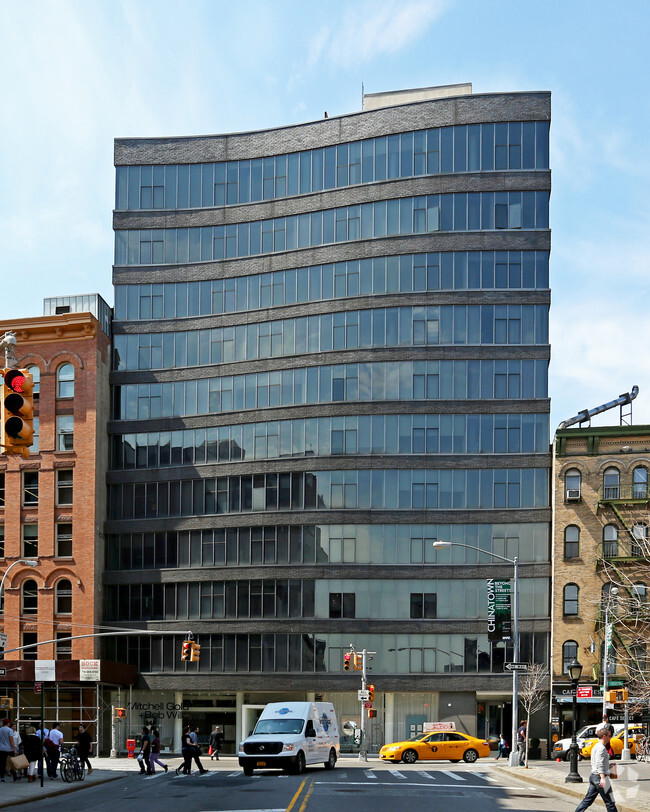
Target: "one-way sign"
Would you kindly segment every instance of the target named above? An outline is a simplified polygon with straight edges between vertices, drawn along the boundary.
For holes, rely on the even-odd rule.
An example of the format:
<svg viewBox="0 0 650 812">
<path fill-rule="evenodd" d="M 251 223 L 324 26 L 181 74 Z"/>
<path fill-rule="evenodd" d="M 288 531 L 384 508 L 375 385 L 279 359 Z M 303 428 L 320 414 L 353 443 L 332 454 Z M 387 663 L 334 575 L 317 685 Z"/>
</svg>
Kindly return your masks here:
<svg viewBox="0 0 650 812">
<path fill-rule="evenodd" d="M 517 672 L 526 672 L 529 668 L 529 664 L 525 663 L 515 662 L 506 663 L 504 667 L 506 671 L 507 670 L 512 672 L 516 671 Z"/>
</svg>

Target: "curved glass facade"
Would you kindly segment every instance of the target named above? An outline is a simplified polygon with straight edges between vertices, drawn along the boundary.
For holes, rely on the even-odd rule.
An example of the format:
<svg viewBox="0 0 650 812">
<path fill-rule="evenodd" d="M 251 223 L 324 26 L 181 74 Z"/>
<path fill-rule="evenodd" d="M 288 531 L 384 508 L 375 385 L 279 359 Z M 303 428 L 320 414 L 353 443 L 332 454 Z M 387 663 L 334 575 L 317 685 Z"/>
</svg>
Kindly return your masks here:
<svg viewBox="0 0 650 812">
<path fill-rule="evenodd" d="M 290 128 L 241 135 L 117 142 L 114 358 L 104 593 L 107 619 L 144 628 L 151 620 L 164 636 L 106 643 L 105 657 L 137 662 L 151 688 L 164 691 L 181 672 L 188 690 L 202 690 L 196 671 L 224 690 L 276 698 L 267 675 L 282 674 L 282 690 L 302 694 L 307 674 L 311 691 L 331 694 L 350 643 L 377 651 L 372 668 L 385 677 L 382 692 L 401 694 L 407 674 L 415 691 L 473 692 L 472 675 L 483 674 L 482 689 L 507 697 L 511 685 L 502 668 L 513 655 L 509 640 L 487 642 L 485 577 L 508 578 L 510 566 L 490 561 L 490 553 L 521 561 L 522 661 L 545 661 L 549 626 L 549 409 L 547 384 L 549 287 L 549 103 L 546 94 L 512 94 L 408 104 Z M 199 664 L 181 664 L 170 633 L 183 620 L 203 647 Z M 460 547 L 436 550 L 436 539 L 474 545 L 483 553 Z"/>
<path fill-rule="evenodd" d="M 542 290 L 548 287 L 548 251 L 493 251 L 473 252 L 462 251 L 398 255 L 326 264 L 273 272 L 205 281 L 144 284 L 119 284 L 115 286 L 115 319 L 131 321 L 181 318 L 249 311 L 256 309 L 361 296 L 434 291 L 509 289 Z"/>
<path fill-rule="evenodd" d="M 339 350 L 347 350 L 448 345 L 533 345 L 546 344 L 548 340 L 548 305 L 499 305 L 434 305 L 426 307 L 401 307 L 342 312 L 203 330 L 156 333 L 141 333 L 114 336 L 116 368 L 120 370 L 180 368 Z"/>
<path fill-rule="evenodd" d="M 114 419 L 127 420 L 211 414 L 294 405 L 397 400 L 404 401 L 438 400 L 543 399 L 547 398 L 547 360 L 431 360 L 329 365 L 159 383 L 124 384 L 113 388 Z"/>
<path fill-rule="evenodd" d="M 549 193 L 545 191 L 511 191 L 437 194 L 393 199 L 223 226 L 205 226 L 198 228 L 159 228 L 116 231 L 115 264 L 119 266 L 178 264 L 219 261 L 346 242 L 404 235 L 414 235 L 441 232 L 492 230 L 543 230 L 549 227 L 548 215 Z"/>
</svg>

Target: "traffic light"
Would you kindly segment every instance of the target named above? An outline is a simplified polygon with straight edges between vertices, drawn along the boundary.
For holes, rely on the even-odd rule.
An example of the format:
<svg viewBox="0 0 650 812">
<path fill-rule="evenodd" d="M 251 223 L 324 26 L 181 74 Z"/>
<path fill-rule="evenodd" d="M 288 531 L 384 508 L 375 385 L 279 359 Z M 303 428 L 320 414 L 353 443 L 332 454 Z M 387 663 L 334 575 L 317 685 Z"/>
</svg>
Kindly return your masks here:
<svg viewBox="0 0 650 812">
<path fill-rule="evenodd" d="M 200 652 L 201 646 L 192 640 L 191 644 L 190 655 L 190 661 L 194 662 L 198 662 L 200 659 Z"/>
<path fill-rule="evenodd" d="M 183 661 L 188 661 L 191 659 L 192 645 L 192 641 L 188 640 L 184 640 L 182 644 L 182 648 L 181 659 Z"/>
<path fill-rule="evenodd" d="M 367 710 L 368 719 L 369 718 L 373 718 L 377 717 L 377 709 L 373 709 L 371 708 Z"/>
<path fill-rule="evenodd" d="M 125 718 L 126 714 L 126 712 L 124 708 L 115 708 L 115 714 L 116 718 Z"/>
<path fill-rule="evenodd" d="M 368 693 L 368 701 L 374 701 L 374 696 L 375 690 L 374 685 L 369 684 L 369 685 L 365 686 Z"/>
<path fill-rule="evenodd" d="M 363 670 L 363 655 L 361 654 L 355 653 L 353 659 L 353 667 L 355 671 L 359 671 Z"/>
<path fill-rule="evenodd" d="M 9 455 L 21 455 L 25 457 L 29 457 L 29 449 L 33 441 L 33 379 L 31 373 L 22 369 L 6 369 L 1 371 L 3 379 L 2 392 L 2 429 L 1 434 L 2 452 Z"/>
<path fill-rule="evenodd" d="M 606 692 L 605 698 L 606 702 L 613 704 L 618 703 L 623 703 L 628 701 L 628 689 L 619 689 L 617 690 L 611 690 Z"/>
<path fill-rule="evenodd" d="M 344 654 L 344 669 L 345 671 L 349 671 L 351 667 L 351 657 L 352 657 L 351 653 L 348 652 Z"/>
</svg>

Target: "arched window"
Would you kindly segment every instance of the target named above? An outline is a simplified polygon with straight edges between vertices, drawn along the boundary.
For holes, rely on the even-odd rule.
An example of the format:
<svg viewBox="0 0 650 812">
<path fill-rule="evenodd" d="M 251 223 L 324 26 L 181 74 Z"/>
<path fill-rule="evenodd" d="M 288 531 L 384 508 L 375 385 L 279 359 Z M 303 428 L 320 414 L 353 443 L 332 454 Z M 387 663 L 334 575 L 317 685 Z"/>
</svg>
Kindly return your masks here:
<svg viewBox="0 0 650 812">
<path fill-rule="evenodd" d="M 576 641 L 572 640 L 564 641 L 562 648 L 562 673 L 567 675 L 569 664 L 575 659 L 577 659 L 578 649 L 578 645 Z"/>
<path fill-rule="evenodd" d="M 638 499 L 645 499 L 648 495 L 648 469 L 644 466 L 637 466 L 633 472 L 633 498 Z"/>
<path fill-rule="evenodd" d="M 38 614 L 38 586 L 35 580 L 29 579 L 24 582 L 22 586 L 22 609 L 21 614 Z"/>
<path fill-rule="evenodd" d="M 618 595 L 619 589 L 616 584 L 608 582 L 603 585 L 601 592 L 601 604 L 604 611 L 607 606 L 610 612 L 614 612 L 617 610 L 618 602 Z"/>
<path fill-rule="evenodd" d="M 610 524 L 603 527 L 603 556 L 606 558 L 616 557 L 618 554 L 618 528 L 614 525 Z"/>
<path fill-rule="evenodd" d="M 74 368 L 72 364 L 66 363 L 59 366 L 57 370 L 57 398 L 70 398 L 74 396 Z"/>
<path fill-rule="evenodd" d="M 56 614 L 72 614 L 72 586 L 70 581 L 66 579 L 62 579 L 56 583 Z"/>
<path fill-rule="evenodd" d="M 563 614 L 566 616 L 578 616 L 579 587 L 575 584 L 571 583 L 566 585 L 565 585 L 563 593 Z"/>
<path fill-rule="evenodd" d="M 574 468 L 567 471 L 565 475 L 565 497 L 567 501 L 581 500 L 581 472 L 577 469 Z"/>
<path fill-rule="evenodd" d="M 603 499 L 620 499 L 620 473 L 618 469 L 613 467 L 610 467 L 605 470 L 603 478 Z"/>
<path fill-rule="evenodd" d="M 633 525 L 630 552 L 631 557 L 642 557 L 648 549 L 648 527 L 644 522 L 640 522 Z"/>
<path fill-rule="evenodd" d="M 31 373 L 33 382 L 33 396 L 35 400 L 39 397 L 40 389 L 40 368 L 35 365 L 30 365 L 26 367 L 27 371 Z"/>
<path fill-rule="evenodd" d="M 579 550 L 580 530 L 578 526 L 574 525 L 570 525 L 565 528 L 564 535 L 564 558 L 577 558 L 579 555 Z"/>
</svg>

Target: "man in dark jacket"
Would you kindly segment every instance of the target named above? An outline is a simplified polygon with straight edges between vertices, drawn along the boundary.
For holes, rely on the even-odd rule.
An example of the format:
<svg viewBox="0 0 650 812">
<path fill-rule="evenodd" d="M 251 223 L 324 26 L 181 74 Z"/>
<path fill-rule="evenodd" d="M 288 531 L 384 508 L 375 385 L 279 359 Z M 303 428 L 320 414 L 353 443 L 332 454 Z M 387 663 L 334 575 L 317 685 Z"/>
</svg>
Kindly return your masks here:
<svg viewBox="0 0 650 812">
<path fill-rule="evenodd" d="M 143 727 L 141 737 L 141 753 L 143 758 L 139 759 L 140 769 L 140 773 L 149 775 L 153 774 L 151 768 L 150 762 L 151 746 L 151 738 L 147 727 Z"/>
<path fill-rule="evenodd" d="M 87 765 L 87 771 L 89 775 L 94 771 L 89 761 L 89 758 L 92 747 L 92 739 L 90 735 L 83 724 L 81 723 L 78 728 L 77 741 L 77 752 L 82 765 Z"/>
<path fill-rule="evenodd" d="M 219 726 L 216 724 L 214 731 L 210 735 L 209 743 L 211 750 L 211 754 L 210 756 L 211 760 L 219 760 L 219 750 L 223 748 L 224 735 Z"/>
</svg>

